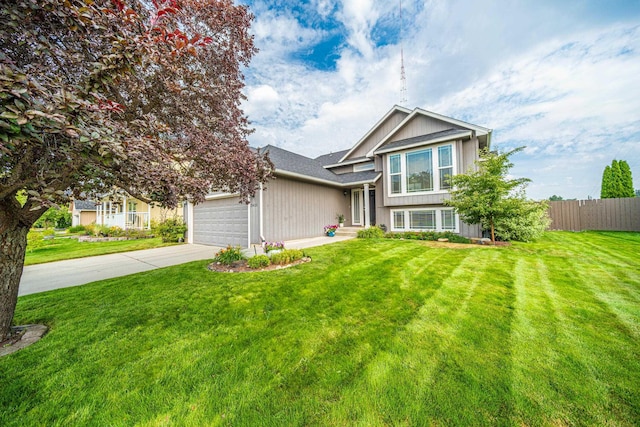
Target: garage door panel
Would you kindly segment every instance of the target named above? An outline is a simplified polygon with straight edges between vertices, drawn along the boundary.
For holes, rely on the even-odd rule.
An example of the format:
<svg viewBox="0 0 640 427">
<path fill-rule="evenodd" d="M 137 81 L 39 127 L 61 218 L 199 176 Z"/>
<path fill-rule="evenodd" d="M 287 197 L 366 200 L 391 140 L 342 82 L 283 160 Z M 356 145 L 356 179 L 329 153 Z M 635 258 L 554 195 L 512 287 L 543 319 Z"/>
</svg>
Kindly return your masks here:
<svg viewBox="0 0 640 427">
<path fill-rule="evenodd" d="M 239 198 L 226 198 L 222 199 L 210 200 L 195 206 L 193 214 L 194 243 L 222 246 L 228 245 L 246 247 L 248 243 L 248 209 L 246 205 L 238 202 Z"/>
</svg>

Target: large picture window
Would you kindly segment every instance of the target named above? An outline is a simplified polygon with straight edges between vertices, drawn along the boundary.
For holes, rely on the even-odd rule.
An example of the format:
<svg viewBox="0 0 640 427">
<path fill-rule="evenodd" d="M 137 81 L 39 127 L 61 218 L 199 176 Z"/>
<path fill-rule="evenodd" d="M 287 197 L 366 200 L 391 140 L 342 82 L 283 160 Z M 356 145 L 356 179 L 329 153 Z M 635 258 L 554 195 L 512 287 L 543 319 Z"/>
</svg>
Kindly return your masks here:
<svg viewBox="0 0 640 427">
<path fill-rule="evenodd" d="M 432 208 L 428 209 L 420 208 L 413 208 L 411 209 L 396 209 L 391 211 L 392 227 L 391 231 L 449 231 L 458 232 L 458 224 L 456 212 L 451 208 Z"/>
<path fill-rule="evenodd" d="M 436 191 L 445 191 L 451 188 L 450 178 L 455 172 L 455 149 L 453 144 L 442 144 L 437 146 L 388 155 L 389 195 L 403 195 Z"/>
<path fill-rule="evenodd" d="M 432 152 L 431 148 L 424 150 L 408 153 L 406 153 L 406 188 L 407 192 L 433 191 L 433 187 Z"/>
</svg>

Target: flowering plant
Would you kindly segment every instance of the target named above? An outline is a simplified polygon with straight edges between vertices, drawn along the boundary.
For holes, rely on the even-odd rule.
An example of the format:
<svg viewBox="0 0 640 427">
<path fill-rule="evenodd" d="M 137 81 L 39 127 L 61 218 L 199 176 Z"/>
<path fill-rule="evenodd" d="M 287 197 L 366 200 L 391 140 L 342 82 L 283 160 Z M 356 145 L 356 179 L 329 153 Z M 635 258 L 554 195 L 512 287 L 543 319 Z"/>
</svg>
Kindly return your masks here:
<svg viewBox="0 0 640 427">
<path fill-rule="evenodd" d="M 336 224 L 334 225 L 326 225 L 324 228 L 325 235 L 326 234 L 332 232 L 336 233 L 335 232 L 339 226 Z"/>
<path fill-rule="evenodd" d="M 284 244 L 284 242 L 265 242 L 264 245 L 264 249 L 266 253 L 267 253 L 273 250 L 283 250 L 285 249 Z"/>
</svg>

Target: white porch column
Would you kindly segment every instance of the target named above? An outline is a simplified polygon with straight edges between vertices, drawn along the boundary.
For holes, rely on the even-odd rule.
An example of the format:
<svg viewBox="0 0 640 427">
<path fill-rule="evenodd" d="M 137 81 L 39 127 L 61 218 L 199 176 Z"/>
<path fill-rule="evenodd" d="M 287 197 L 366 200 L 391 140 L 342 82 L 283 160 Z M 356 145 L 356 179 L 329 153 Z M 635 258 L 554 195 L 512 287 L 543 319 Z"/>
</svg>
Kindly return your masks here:
<svg viewBox="0 0 640 427">
<path fill-rule="evenodd" d="M 123 206 L 124 224 L 124 229 L 127 229 L 128 218 L 127 217 L 128 212 L 127 211 L 127 197 L 125 196 L 123 196 Z"/>
<path fill-rule="evenodd" d="M 151 228 L 150 224 L 151 218 L 151 204 L 149 203 L 147 203 L 147 220 L 146 229 L 150 229 Z"/>
<path fill-rule="evenodd" d="M 194 220 L 193 216 L 194 214 L 194 204 L 188 201 L 187 202 L 187 243 L 192 244 L 194 241 L 194 232 L 193 228 Z"/>
<path fill-rule="evenodd" d="M 364 184 L 364 189 L 363 193 L 364 201 L 364 217 L 365 215 L 364 221 L 365 219 L 364 224 L 365 228 L 369 228 L 370 226 L 370 216 L 369 212 L 370 208 L 369 197 L 369 184 Z"/>
</svg>

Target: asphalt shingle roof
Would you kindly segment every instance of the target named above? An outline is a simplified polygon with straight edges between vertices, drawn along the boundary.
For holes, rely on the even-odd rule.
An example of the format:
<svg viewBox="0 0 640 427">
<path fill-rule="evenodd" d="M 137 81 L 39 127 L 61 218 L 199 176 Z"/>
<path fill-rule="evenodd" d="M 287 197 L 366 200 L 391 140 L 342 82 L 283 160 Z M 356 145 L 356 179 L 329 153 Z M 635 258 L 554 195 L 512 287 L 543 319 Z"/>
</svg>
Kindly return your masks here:
<svg viewBox="0 0 640 427">
<path fill-rule="evenodd" d="M 400 149 L 406 146 L 409 146 L 421 142 L 429 142 L 429 141 L 445 137 L 451 137 L 453 140 L 456 136 L 464 134 L 470 131 L 466 129 L 455 129 L 453 128 L 433 133 L 427 135 L 423 135 L 405 139 L 393 142 L 382 146 L 377 150 L 382 150 L 386 151 L 392 149 Z"/>
<path fill-rule="evenodd" d="M 324 168 L 324 162 L 330 157 L 324 156 L 320 156 L 321 160 L 309 158 L 277 147 L 269 145 L 259 150 L 262 152 L 268 152 L 269 156 L 275 167 L 276 172 L 281 171 L 289 172 L 336 183 L 337 185 L 364 182 L 373 182 L 380 172 L 370 171 L 342 174 L 338 175 Z M 333 153 L 339 160 L 348 150 L 341 153 Z"/>
<path fill-rule="evenodd" d="M 96 209 L 96 203 L 92 201 L 82 200 L 74 200 L 74 209 L 76 210 L 95 211 Z"/>
<path fill-rule="evenodd" d="M 349 152 L 349 149 L 340 151 L 319 156 L 315 160 L 319 162 L 324 166 L 336 164 L 339 162 L 341 158 Z"/>
</svg>

